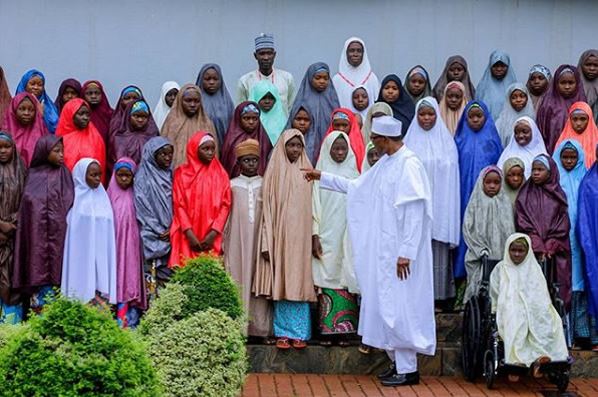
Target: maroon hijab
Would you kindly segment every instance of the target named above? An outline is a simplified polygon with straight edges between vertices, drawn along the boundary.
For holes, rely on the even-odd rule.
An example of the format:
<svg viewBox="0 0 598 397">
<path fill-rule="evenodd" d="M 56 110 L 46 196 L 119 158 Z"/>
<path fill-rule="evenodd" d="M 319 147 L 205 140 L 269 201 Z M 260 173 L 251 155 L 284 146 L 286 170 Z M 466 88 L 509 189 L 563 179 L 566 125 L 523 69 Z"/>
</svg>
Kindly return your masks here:
<svg viewBox="0 0 598 397">
<path fill-rule="evenodd" d="M 259 120 L 259 106 L 254 102 L 246 101 L 239 104 L 235 109 L 233 118 L 231 121 L 224 139 L 221 157 L 221 163 L 231 178 L 239 176 L 240 170 L 235 153 L 235 149 L 238 144 L 248 139 L 254 139 L 259 142 L 260 150 L 260 158 L 258 171 L 259 175 L 263 176 L 265 172 L 272 146 L 269 138 L 264 128 Z M 248 106 L 252 106 L 256 108 L 258 112 L 258 123 L 256 128 L 251 133 L 247 133 L 241 126 L 241 117 Z"/>
<path fill-rule="evenodd" d="M 547 181 L 541 185 L 536 185 L 530 177 L 522 187 L 515 202 L 515 215 L 516 231 L 527 234 L 531 238 L 533 251 L 537 254 L 546 254 L 552 257 L 556 266 L 557 279 L 560 284 L 560 293 L 567 307 L 569 307 L 571 296 L 571 254 L 569 237 L 570 225 L 566 195 L 561 186 L 559 172 L 556 164 L 553 159 L 543 153 L 535 158 L 542 157 L 544 165 L 548 162 L 550 175 Z"/>
<path fill-rule="evenodd" d="M 64 164 L 58 167 L 48 163 L 48 156 L 52 149 L 63 139 L 54 135 L 45 135 L 38 140 L 26 181 L 17 220 L 17 229 L 15 238 L 14 267 L 11 278 L 13 288 L 20 291 L 32 293 L 39 287 L 49 285 L 56 286 L 60 285 L 65 235 L 67 226 L 66 219 L 67 214 L 73 203 L 74 197 L 74 188 L 71 174 Z"/>
<path fill-rule="evenodd" d="M 70 78 L 63 81 L 60 86 L 58 92 L 57 96 L 54 102 L 57 108 L 59 115 L 65 103 L 62 98 L 65 91 L 69 87 L 73 89 L 77 92 L 77 97 L 81 97 L 81 91 L 82 87 L 79 81 L 73 78 Z"/>
<path fill-rule="evenodd" d="M 10 104 L 12 98 L 10 93 L 3 69 L 0 66 L 0 124 L 4 120 L 6 112 L 8 111 Z"/>
<path fill-rule="evenodd" d="M 586 101 L 586 98 L 580 73 L 577 67 L 565 64 L 560 66 L 556 71 L 548 89 L 543 98 L 537 112 L 536 122 L 542 134 L 546 148 L 548 153 L 552 155 L 556 143 L 559 138 L 569 116 L 568 110 L 572 104 L 579 101 Z M 569 68 L 572 71 L 577 82 L 576 93 L 570 98 L 565 98 L 558 92 L 558 84 L 559 78 L 563 73 L 568 71 Z"/>
<path fill-rule="evenodd" d="M 87 88 L 92 84 L 98 87 L 102 95 L 100 103 L 96 106 L 91 107 L 91 121 L 97 129 L 106 144 L 108 141 L 108 134 L 111 120 L 114 112 L 110 105 L 102 85 L 98 80 L 91 80 L 84 83 L 81 90 L 81 95 L 83 98 Z"/>
</svg>

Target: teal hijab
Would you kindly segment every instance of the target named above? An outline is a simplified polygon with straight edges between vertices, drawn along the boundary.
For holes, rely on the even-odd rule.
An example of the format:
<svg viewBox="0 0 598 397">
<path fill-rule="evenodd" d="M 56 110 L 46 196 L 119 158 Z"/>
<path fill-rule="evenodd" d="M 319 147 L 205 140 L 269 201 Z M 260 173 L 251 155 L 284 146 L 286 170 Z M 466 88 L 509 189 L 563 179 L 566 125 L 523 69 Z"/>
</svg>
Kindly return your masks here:
<svg viewBox="0 0 598 397">
<path fill-rule="evenodd" d="M 262 80 L 252 87 L 250 91 L 250 99 L 248 100 L 258 103 L 265 96 L 269 93 L 275 98 L 275 103 L 271 110 L 267 112 L 263 110 L 260 113 L 260 120 L 273 146 L 275 146 L 277 141 L 285 127 L 287 119 L 285 108 L 282 104 L 278 90 L 269 80 Z"/>
</svg>

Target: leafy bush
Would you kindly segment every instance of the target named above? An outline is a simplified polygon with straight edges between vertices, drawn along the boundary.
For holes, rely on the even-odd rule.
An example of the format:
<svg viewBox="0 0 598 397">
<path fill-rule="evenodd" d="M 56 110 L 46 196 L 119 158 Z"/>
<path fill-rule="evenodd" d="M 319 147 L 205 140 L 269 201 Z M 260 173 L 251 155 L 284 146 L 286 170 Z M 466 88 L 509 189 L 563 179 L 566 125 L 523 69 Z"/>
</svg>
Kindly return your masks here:
<svg viewBox="0 0 598 397">
<path fill-rule="evenodd" d="M 1 323 L 0 326 L 0 349 L 2 349 L 12 337 L 23 330 L 26 325 L 16 325 Z"/>
<path fill-rule="evenodd" d="M 75 301 L 60 298 L 45 307 L 42 316 L 34 316 L 28 324 L 12 334 L 5 346 L 0 349 L 0 396 L 23 397 L 27 396 L 46 397 L 100 397 L 104 396 L 141 397 L 160 396 L 158 380 L 145 351 L 146 347 L 137 335 L 121 330 L 108 312 L 103 312 Z"/>
<path fill-rule="evenodd" d="M 188 298 L 184 291 L 186 288 L 179 284 L 170 282 L 161 290 L 158 299 L 154 300 L 150 308 L 143 317 L 137 330 L 142 336 L 153 336 L 163 331 L 175 322 L 184 318 L 183 313 L 183 309 L 188 302 Z"/>
<path fill-rule="evenodd" d="M 243 310 L 237 285 L 224 269 L 222 263 L 219 258 L 207 255 L 203 255 L 187 261 L 185 267 L 178 269 L 172 277 L 172 281 L 180 284 L 184 286 L 184 292 L 188 299 L 188 303 L 184 305 L 182 314 L 184 318 L 198 312 L 203 311 L 211 307 L 221 310 L 227 314 L 233 319 L 239 318 L 242 314 Z"/>
</svg>

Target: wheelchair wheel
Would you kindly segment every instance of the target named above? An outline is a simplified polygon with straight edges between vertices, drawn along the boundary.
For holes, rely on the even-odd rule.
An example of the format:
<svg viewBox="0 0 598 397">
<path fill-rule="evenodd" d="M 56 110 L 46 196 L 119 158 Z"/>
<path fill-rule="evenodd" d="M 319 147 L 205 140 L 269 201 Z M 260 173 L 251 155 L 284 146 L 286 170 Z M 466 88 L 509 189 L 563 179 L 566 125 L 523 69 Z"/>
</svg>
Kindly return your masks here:
<svg viewBox="0 0 598 397">
<path fill-rule="evenodd" d="M 466 303 L 463 320 L 463 328 L 461 352 L 462 365 L 464 376 L 468 381 L 473 382 L 480 373 L 479 367 L 481 351 L 483 345 L 481 339 L 481 322 L 480 313 L 477 296 L 474 296 Z"/>
<path fill-rule="evenodd" d="M 486 385 L 488 389 L 493 389 L 496 376 L 495 358 L 493 351 L 487 350 L 484 357 L 484 376 L 486 381 Z"/>
<path fill-rule="evenodd" d="M 552 374 L 552 375 L 548 377 L 550 382 L 554 384 L 557 388 L 560 393 L 564 393 L 567 389 L 569 384 L 570 377 L 569 376 L 569 371 L 564 371 L 564 372 L 556 374 Z"/>
</svg>

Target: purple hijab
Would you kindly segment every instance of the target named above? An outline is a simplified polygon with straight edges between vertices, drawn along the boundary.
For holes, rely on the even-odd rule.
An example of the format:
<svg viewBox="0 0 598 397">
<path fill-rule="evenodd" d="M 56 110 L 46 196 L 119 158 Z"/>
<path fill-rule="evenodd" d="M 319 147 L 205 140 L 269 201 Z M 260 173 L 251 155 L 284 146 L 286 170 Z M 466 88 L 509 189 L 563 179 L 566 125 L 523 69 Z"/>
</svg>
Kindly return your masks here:
<svg viewBox="0 0 598 397">
<path fill-rule="evenodd" d="M 136 218 L 136 212 L 134 202 L 134 189 L 132 185 L 124 191 L 116 182 L 116 173 L 121 169 L 127 169 L 134 174 L 136 170 L 136 163 L 131 159 L 123 156 L 115 163 L 114 170 L 107 192 L 112 206 L 114 215 L 117 259 L 117 303 L 131 303 L 140 308 L 145 309 L 146 305 L 141 240 L 139 227 Z"/>
<path fill-rule="evenodd" d="M 63 95 L 67 88 L 71 88 L 76 91 L 78 97 L 82 97 L 82 88 L 81 83 L 77 80 L 73 78 L 70 78 L 63 81 L 60 86 L 58 92 L 57 96 L 54 102 L 57 108 L 59 115 L 65 103 L 62 98 Z"/>
</svg>

